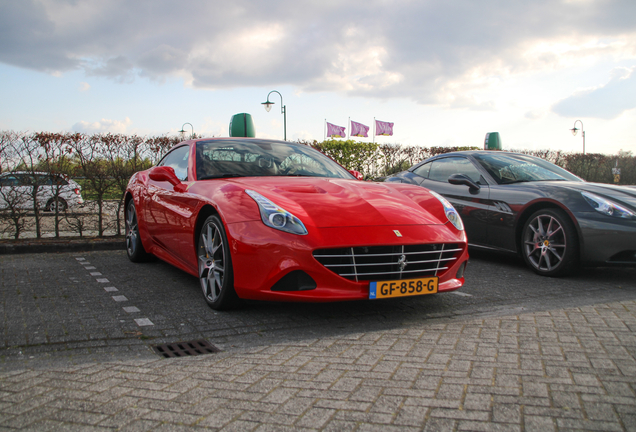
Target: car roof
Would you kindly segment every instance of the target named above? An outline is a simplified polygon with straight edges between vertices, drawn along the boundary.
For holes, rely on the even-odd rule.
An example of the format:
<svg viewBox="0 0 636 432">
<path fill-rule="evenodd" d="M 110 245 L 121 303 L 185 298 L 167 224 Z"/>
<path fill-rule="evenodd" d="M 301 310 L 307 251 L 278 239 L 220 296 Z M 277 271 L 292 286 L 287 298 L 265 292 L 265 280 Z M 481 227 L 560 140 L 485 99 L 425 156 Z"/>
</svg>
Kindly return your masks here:
<svg viewBox="0 0 636 432">
<path fill-rule="evenodd" d="M 445 153 L 438 154 L 430 158 L 451 155 L 473 155 L 486 154 L 490 154 L 494 152 L 500 152 L 505 154 L 518 155 L 529 156 L 533 155 L 527 155 L 523 153 L 511 151 L 501 150 L 465 150 L 461 151 L 456 151 Z"/>
<path fill-rule="evenodd" d="M 307 146 L 301 143 L 291 141 L 287 141 L 272 139 L 257 138 L 251 137 L 210 137 L 208 138 L 199 138 L 183 141 L 173 146 L 173 148 L 184 144 L 216 142 L 216 141 L 221 142 L 235 141 L 240 142 L 252 142 L 257 144 L 260 143 L 275 143 L 291 145 L 300 146 Z"/>
</svg>

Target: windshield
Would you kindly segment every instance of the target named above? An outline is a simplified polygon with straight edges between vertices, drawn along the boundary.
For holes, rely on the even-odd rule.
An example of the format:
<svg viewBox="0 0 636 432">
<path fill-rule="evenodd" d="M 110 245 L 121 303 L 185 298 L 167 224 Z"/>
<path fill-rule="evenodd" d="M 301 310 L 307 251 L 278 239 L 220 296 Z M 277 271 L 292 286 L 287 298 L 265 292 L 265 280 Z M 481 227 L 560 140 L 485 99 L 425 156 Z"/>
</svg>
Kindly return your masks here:
<svg viewBox="0 0 636 432">
<path fill-rule="evenodd" d="M 542 159 L 532 156 L 518 154 L 492 151 L 492 153 L 484 154 L 474 154 L 475 159 L 482 165 L 498 184 L 505 184 L 522 182 L 545 181 L 584 181 L 564 169 Z"/>
<path fill-rule="evenodd" d="M 303 176 L 351 179 L 354 178 L 348 171 L 321 153 L 306 145 L 264 140 L 215 140 L 196 142 L 196 174 L 198 180 L 228 177 L 261 176 Z"/>
</svg>

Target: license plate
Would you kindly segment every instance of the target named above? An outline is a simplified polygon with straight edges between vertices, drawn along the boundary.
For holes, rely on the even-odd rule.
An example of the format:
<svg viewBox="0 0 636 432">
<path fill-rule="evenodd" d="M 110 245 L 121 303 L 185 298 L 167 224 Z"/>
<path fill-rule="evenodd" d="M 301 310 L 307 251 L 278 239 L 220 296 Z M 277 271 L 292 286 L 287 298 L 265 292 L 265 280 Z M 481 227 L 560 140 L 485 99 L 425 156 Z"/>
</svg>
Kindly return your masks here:
<svg viewBox="0 0 636 432">
<path fill-rule="evenodd" d="M 438 277 L 431 277 L 427 278 L 421 278 L 402 280 L 395 280 L 370 282 L 369 299 L 373 299 L 397 297 L 402 297 L 420 295 L 438 293 Z"/>
</svg>

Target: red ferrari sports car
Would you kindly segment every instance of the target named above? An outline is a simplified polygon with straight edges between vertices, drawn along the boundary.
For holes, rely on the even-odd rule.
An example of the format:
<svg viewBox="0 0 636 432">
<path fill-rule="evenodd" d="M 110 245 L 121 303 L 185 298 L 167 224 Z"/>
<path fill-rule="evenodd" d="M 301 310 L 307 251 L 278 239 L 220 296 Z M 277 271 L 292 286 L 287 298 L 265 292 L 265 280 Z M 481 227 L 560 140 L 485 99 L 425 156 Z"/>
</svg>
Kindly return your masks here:
<svg viewBox="0 0 636 432">
<path fill-rule="evenodd" d="M 364 182 L 356 171 L 348 171 L 323 154 L 305 145 L 280 141 L 249 138 L 215 138 L 191 140 L 177 144 L 154 168 L 136 173 L 130 179 L 126 195 L 126 242 L 128 257 L 134 262 L 143 261 L 153 255 L 199 278 L 205 300 L 213 309 L 225 309 L 234 306 L 241 299 L 284 301 L 335 301 L 420 295 L 455 290 L 462 286 L 467 258 L 467 241 L 461 219 L 451 204 L 438 194 L 414 185 Z"/>
</svg>

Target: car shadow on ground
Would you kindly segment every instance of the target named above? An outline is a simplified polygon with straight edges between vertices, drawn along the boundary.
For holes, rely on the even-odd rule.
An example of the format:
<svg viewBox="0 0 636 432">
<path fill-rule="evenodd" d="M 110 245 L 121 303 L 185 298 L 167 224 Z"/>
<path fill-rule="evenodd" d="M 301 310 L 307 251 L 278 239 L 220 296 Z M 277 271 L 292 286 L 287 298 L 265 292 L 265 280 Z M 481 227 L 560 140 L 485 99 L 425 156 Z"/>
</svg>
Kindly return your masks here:
<svg viewBox="0 0 636 432">
<path fill-rule="evenodd" d="M 632 282 L 633 287 L 636 287 L 636 263 L 632 266 L 623 266 L 619 265 L 613 266 L 593 266 L 586 264 L 579 264 L 571 273 L 558 277 L 541 277 L 546 280 L 567 280 L 590 279 L 606 280 L 608 277 L 617 278 L 626 282 Z M 469 248 L 470 259 L 474 261 L 478 261 L 496 266 L 505 267 L 509 269 L 516 269 L 531 274 L 535 273 L 527 266 L 522 257 L 516 254 L 488 250 L 476 248 Z"/>
</svg>

